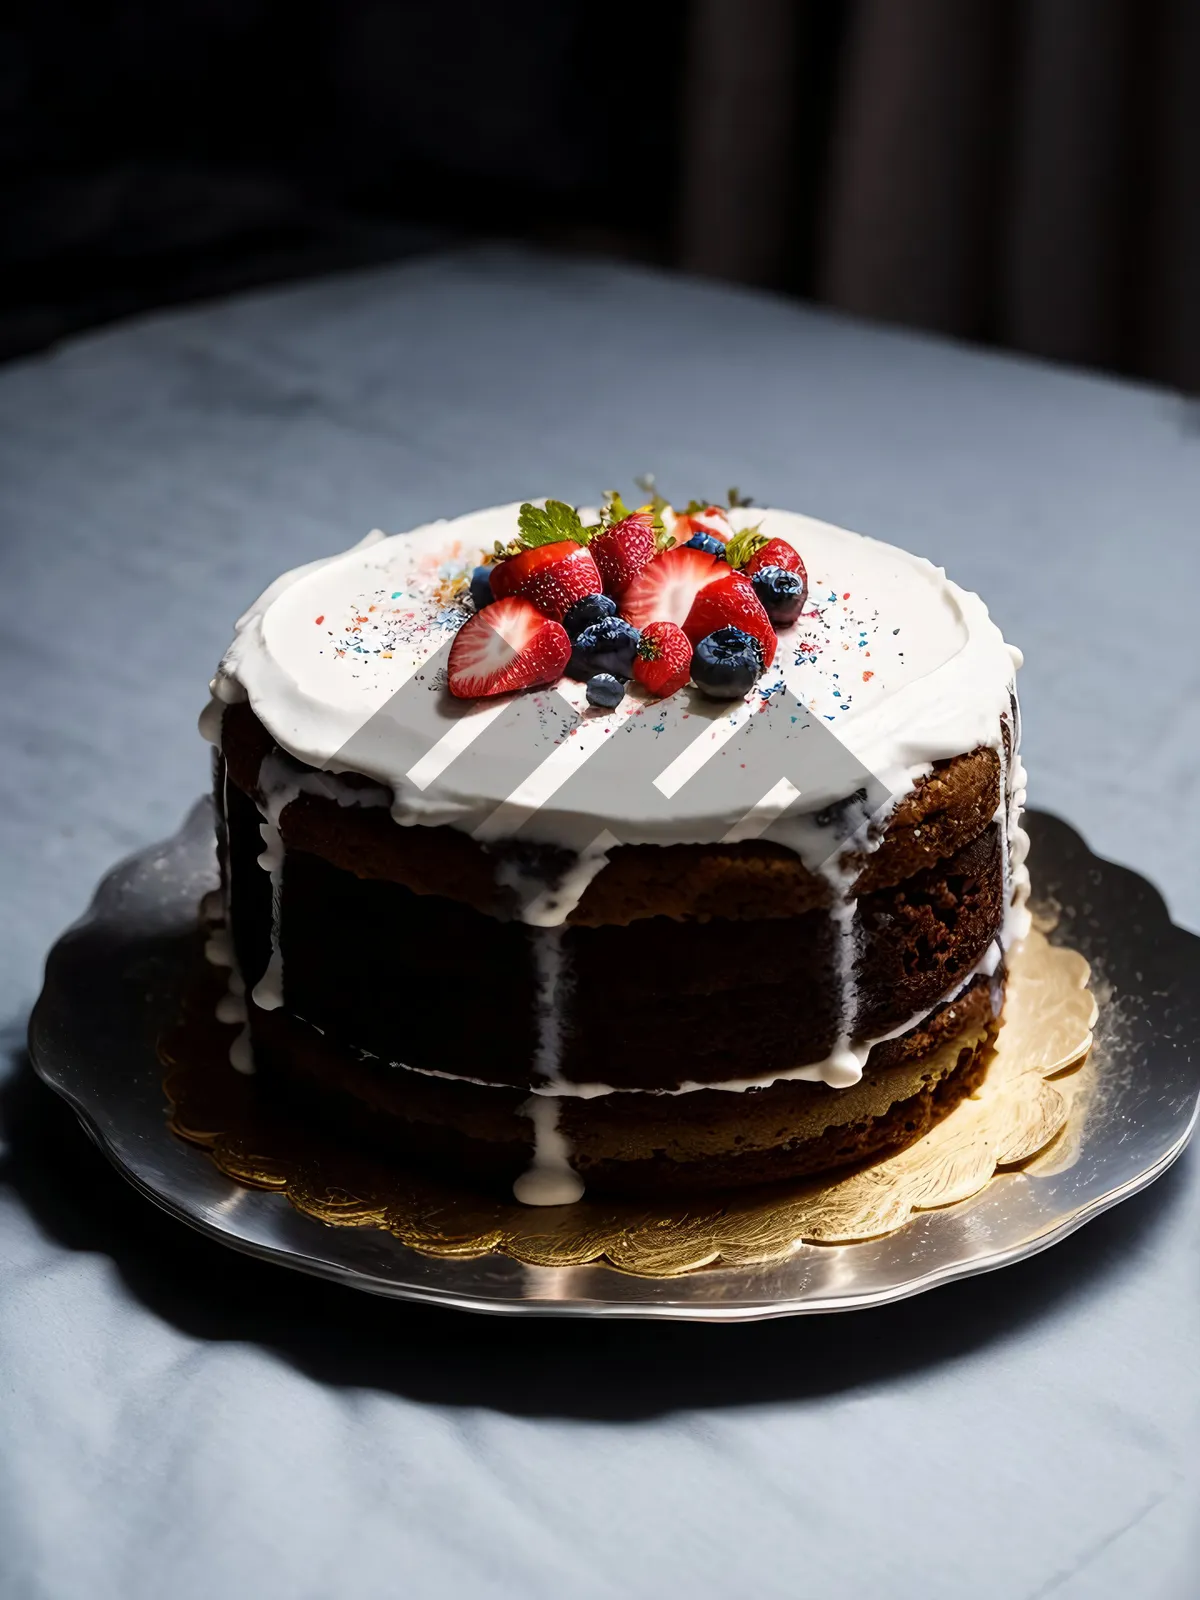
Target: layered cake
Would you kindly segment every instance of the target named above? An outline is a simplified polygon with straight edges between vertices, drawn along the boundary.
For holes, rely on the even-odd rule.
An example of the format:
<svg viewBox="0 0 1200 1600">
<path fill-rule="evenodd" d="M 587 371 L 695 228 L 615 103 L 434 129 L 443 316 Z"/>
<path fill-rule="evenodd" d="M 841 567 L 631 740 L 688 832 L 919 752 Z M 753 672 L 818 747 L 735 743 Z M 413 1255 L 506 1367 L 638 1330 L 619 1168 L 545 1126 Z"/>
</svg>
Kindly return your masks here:
<svg viewBox="0 0 1200 1600">
<path fill-rule="evenodd" d="M 981 1082 L 1002 1013 L 1007 953 L 1026 930 L 1024 791 L 1014 679 L 1019 662 L 979 601 L 922 558 L 805 516 L 741 503 L 626 506 L 614 494 L 595 512 L 552 501 L 501 506 L 364 543 L 280 577 L 240 619 L 201 723 L 215 750 L 218 844 L 226 923 L 209 948 L 230 970 L 221 1016 L 237 1027 L 229 1058 L 268 1096 L 378 1151 L 535 1204 L 569 1203 L 587 1191 L 637 1194 L 774 1182 L 880 1158 L 918 1137 Z"/>
</svg>

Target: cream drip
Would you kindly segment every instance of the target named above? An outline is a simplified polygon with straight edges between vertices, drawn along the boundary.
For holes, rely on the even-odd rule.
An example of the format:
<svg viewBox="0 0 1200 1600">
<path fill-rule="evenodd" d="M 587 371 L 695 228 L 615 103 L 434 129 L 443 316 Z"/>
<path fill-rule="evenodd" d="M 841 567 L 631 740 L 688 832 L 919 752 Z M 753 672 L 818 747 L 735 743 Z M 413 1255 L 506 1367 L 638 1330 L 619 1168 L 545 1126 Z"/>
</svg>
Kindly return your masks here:
<svg viewBox="0 0 1200 1600">
<path fill-rule="evenodd" d="M 530 1167 L 516 1179 L 513 1185 L 513 1197 L 520 1203 L 533 1206 L 551 1206 L 571 1204 L 581 1199 L 585 1191 L 584 1183 L 571 1165 L 571 1145 L 560 1127 L 561 1098 L 534 1095 L 522 1105 L 520 1114 L 531 1121 L 534 1140 L 534 1156 Z"/>
<path fill-rule="evenodd" d="M 562 1095 L 566 1086 L 560 1072 L 564 1022 L 572 981 L 564 943 L 563 927 L 537 928 L 530 936 L 536 996 L 535 1009 L 537 1038 L 532 1072 L 547 1082 L 522 1105 L 520 1113 L 532 1123 L 533 1151 L 530 1167 L 514 1182 L 513 1195 L 521 1203 L 531 1205 L 570 1204 L 582 1197 L 585 1185 L 571 1164 L 572 1147 L 561 1127 Z"/>
<path fill-rule="evenodd" d="M 198 721 L 198 730 L 204 739 L 215 746 L 219 745 L 224 711 L 227 705 L 241 702 L 246 699 L 246 693 L 237 679 L 220 668 L 209 684 L 210 700 L 201 712 Z M 239 628 L 244 618 L 239 620 Z"/>
<path fill-rule="evenodd" d="M 1009 772 L 1010 794 L 1007 823 L 1009 845 L 1010 885 L 1002 937 L 1006 950 L 1022 941 L 1028 934 L 1032 920 L 1028 904 L 1031 886 L 1027 862 L 1030 840 L 1020 821 L 1026 800 L 1026 775 L 1023 763 L 1017 748 Z"/>
<path fill-rule="evenodd" d="M 528 925 L 539 928 L 561 928 L 570 914 L 578 905 L 591 882 L 607 864 L 609 853 L 620 841 L 606 831 L 602 831 L 591 844 L 578 853 L 565 873 L 550 880 L 527 871 L 517 861 L 501 858 L 497 864 L 495 876 L 498 885 L 513 890 L 517 903 L 517 917 Z"/>
<path fill-rule="evenodd" d="M 204 955 L 209 965 L 228 970 L 227 990 L 218 1000 L 215 1010 L 217 1022 L 228 1025 L 237 1025 L 240 1029 L 229 1047 L 228 1058 L 233 1069 L 249 1076 L 256 1071 L 250 1034 L 244 981 L 237 960 L 229 927 L 228 908 L 221 903 L 218 913 L 219 919 L 212 922 L 205 942 Z M 227 791 L 227 773 L 222 786 Z"/>
<path fill-rule="evenodd" d="M 272 752 L 263 759 L 259 774 L 260 833 L 264 846 L 258 858 L 259 866 L 270 874 L 272 907 L 270 953 L 267 966 L 250 995 L 255 1005 L 264 1010 L 275 1010 L 283 1004 L 282 897 L 285 848 L 280 827 L 283 811 L 302 793 L 316 794 L 343 806 L 390 806 L 391 794 L 380 786 L 353 787 L 332 774 L 296 768 L 291 761 Z"/>
<path fill-rule="evenodd" d="M 565 1012 L 573 982 L 565 949 L 563 927 L 556 926 L 537 930 L 530 935 L 535 983 L 535 1007 L 537 1040 L 533 1065 L 533 1076 L 544 1077 L 551 1091 L 561 1088 L 561 1061 Z"/>
<path fill-rule="evenodd" d="M 834 1088 L 848 1087 L 860 1080 L 870 1044 L 854 1043 L 852 1035 L 857 1010 L 856 962 L 858 951 L 857 899 L 852 894 L 855 871 L 844 869 L 836 858 L 825 874 L 836 896 L 830 919 L 834 934 L 839 1000 L 839 1036 L 827 1060 L 823 1064 L 822 1081 Z"/>
<path fill-rule="evenodd" d="M 290 785 L 272 792 L 260 807 L 261 821 L 259 829 L 263 844 L 258 860 L 259 866 L 270 874 L 271 896 L 271 916 L 270 953 L 267 966 L 250 994 L 254 1004 L 263 1010 L 275 1010 L 283 1004 L 283 977 L 281 943 L 282 878 L 285 852 L 279 823 L 282 812 L 295 797 L 296 792 Z"/>
<path fill-rule="evenodd" d="M 1006 950 L 1021 942 L 1028 933 L 1032 918 L 1027 905 L 1030 890 L 1030 877 L 1026 863 L 1029 847 L 1029 837 L 1021 822 L 1026 796 L 1026 773 L 1020 754 L 1020 724 L 1017 703 L 1014 694 L 1011 715 L 1004 720 L 1009 732 L 1009 746 L 1002 738 L 996 747 L 1000 768 L 1000 798 L 993 821 L 1001 829 L 1003 845 L 1003 894 L 1005 909 L 1001 940 Z"/>
</svg>

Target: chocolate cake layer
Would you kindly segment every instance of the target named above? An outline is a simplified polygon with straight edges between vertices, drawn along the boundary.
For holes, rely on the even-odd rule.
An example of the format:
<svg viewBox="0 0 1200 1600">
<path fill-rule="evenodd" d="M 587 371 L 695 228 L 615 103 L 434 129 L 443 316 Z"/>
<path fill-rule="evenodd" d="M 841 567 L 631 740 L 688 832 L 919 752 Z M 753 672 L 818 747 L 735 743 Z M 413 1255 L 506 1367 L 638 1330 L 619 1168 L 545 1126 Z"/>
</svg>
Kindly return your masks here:
<svg viewBox="0 0 1200 1600">
<path fill-rule="evenodd" d="M 829 906 L 829 886 L 781 844 L 761 841 L 738 844 L 618 845 L 567 920 L 577 926 L 619 926 L 647 917 L 784 919 Z M 302 794 L 284 812 L 281 829 L 286 847 L 319 856 L 358 876 L 397 883 L 417 894 L 447 897 L 493 915 L 511 915 L 510 892 L 497 885 L 496 868 L 504 847 L 485 847 L 460 830 L 445 826 L 397 827 L 384 807 L 344 807 L 318 795 Z M 877 849 L 865 861 L 855 892 L 868 893 L 894 886 L 915 873 L 953 857 L 989 826 L 999 806 L 1000 766 L 994 750 L 980 748 L 935 766 L 892 811 Z M 247 703 L 226 707 L 222 727 L 222 745 L 232 785 L 255 797 L 262 763 L 277 747 Z M 568 866 L 568 857 L 548 847 L 539 852 L 545 873 Z M 340 780 L 350 788 L 373 788 L 367 779 L 346 773 Z"/>
<path fill-rule="evenodd" d="M 571 1143 L 573 1164 L 592 1191 L 635 1194 L 691 1188 L 719 1188 L 771 1182 L 875 1159 L 906 1145 L 978 1086 L 985 1073 L 1003 994 L 1003 975 L 978 980 L 958 1000 L 939 1009 L 907 1035 L 874 1047 L 861 1082 L 847 1091 L 795 1080 L 741 1093 L 707 1090 L 680 1095 L 618 1093 L 591 1099 L 565 1099 L 560 1124 Z M 250 1011 L 256 1058 L 267 1091 L 286 1097 L 300 1112 L 331 1121 L 375 1151 L 484 1186 L 504 1188 L 529 1164 L 530 1133 L 525 1092 L 426 1076 L 355 1053 L 283 1012 Z"/>
<path fill-rule="evenodd" d="M 1004 912 L 1000 834 L 991 827 L 948 860 L 860 899 L 852 1017 L 843 1019 L 836 933 L 827 912 L 813 909 L 789 919 L 678 921 L 661 915 L 618 927 L 568 927 L 560 933 L 490 917 L 455 899 L 420 893 L 387 879 L 361 878 L 304 849 L 288 849 L 284 859 L 279 910 L 284 1005 L 336 1040 L 417 1068 L 527 1088 L 537 1082 L 537 974 L 549 941 L 564 973 L 557 1069 L 566 1082 L 649 1089 L 759 1077 L 823 1061 L 844 1029 L 857 1039 L 884 1034 L 937 1003 L 970 974 L 998 933 Z M 231 924 L 240 967 L 250 989 L 263 976 L 271 951 L 272 886 L 259 864 L 261 816 L 255 803 L 234 786 L 227 788 Z"/>
</svg>

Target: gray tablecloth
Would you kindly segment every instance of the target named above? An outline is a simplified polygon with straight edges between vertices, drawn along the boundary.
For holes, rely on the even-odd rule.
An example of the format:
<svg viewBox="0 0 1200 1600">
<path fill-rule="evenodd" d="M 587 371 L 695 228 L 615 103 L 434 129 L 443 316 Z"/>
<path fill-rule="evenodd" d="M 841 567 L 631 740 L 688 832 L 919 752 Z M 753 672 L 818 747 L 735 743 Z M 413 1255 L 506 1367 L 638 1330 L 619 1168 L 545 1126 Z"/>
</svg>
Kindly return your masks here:
<svg viewBox="0 0 1200 1600">
<path fill-rule="evenodd" d="M 542 491 L 578 500 L 650 468 L 670 492 L 712 494 L 729 484 L 923 551 L 982 594 L 1029 660 L 1022 677 L 1032 798 L 1159 883 L 1179 921 L 1200 926 L 1200 651 L 1200 431 L 1182 402 L 1162 393 L 854 324 L 774 300 L 613 266 L 486 250 L 255 296 L 111 329 L 0 375 L 3 648 L 0 993 L 9 1057 L 0 1231 L 0 1594 L 92 1600 L 206 1596 L 602 1596 L 919 1597 L 923 1600 L 1193 1596 L 1200 1591 L 1197 1237 L 1200 1167 L 1188 1158 L 1153 1189 L 1032 1262 L 874 1313 L 731 1328 L 486 1320 L 381 1302 L 241 1259 L 161 1216 L 111 1173 L 22 1059 L 24 1026 L 45 949 L 113 859 L 172 830 L 207 778 L 194 718 L 236 612 L 279 570 L 386 529 Z"/>
</svg>

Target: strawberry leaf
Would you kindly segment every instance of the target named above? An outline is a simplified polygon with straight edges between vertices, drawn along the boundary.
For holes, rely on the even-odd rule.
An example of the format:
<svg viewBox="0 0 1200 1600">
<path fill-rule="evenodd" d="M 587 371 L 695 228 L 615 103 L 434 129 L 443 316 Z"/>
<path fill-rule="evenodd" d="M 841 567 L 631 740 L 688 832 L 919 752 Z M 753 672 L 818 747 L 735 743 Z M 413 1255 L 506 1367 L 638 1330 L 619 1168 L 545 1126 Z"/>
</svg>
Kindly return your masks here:
<svg viewBox="0 0 1200 1600">
<path fill-rule="evenodd" d="M 740 569 L 750 560 L 752 556 L 768 542 L 768 537 L 761 532 L 761 523 L 735 533 L 726 543 L 726 558 L 731 568 Z"/>
<path fill-rule="evenodd" d="M 569 539 L 586 546 L 596 529 L 583 526 L 577 510 L 563 502 L 550 499 L 542 509 L 526 502 L 521 505 L 518 518 L 521 546 L 527 549 Z"/>
<path fill-rule="evenodd" d="M 743 496 L 735 486 L 727 490 L 727 498 L 724 504 L 713 499 L 703 500 L 694 499 L 690 500 L 684 510 L 684 514 L 689 515 L 701 514 L 711 508 L 729 510 L 747 507 L 753 504 L 752 496 Z"/>
<path fill-rule="evenodd" d="M 600 513 L 602 525 L 606 528 L 612 526 L 628 517 L 631 513 L 618 490 L 609 489 L 604 491 L 604 505 Z"/>
<path fill-rule="evenodd" d="M 617 490 L 606 490 L 605 495 L 605 505 L 601 512 L 601 529 L 608 530 L 632 516 L 650 516 L 650 525 L 656 539 L 657 549 L 669 547 L 661 542 L 664 536 L 661 509 L 669 504 L 660 497 L 630 510 Z M 644 480 L 638 486 L 643 486 Z"/>
<path fill-rule="evenodd" d="M 634 478 L 634 483 L 637 488 L 649 497 L 651 509 L 661 521 L 661 512 L 669 506 L 668 500 L 657 491 L 655 475 L 647 473 Z"/>
</svg>

